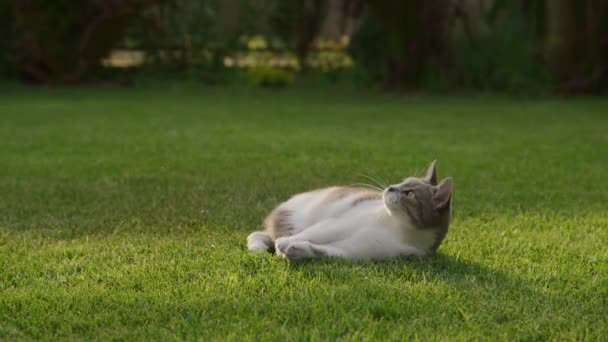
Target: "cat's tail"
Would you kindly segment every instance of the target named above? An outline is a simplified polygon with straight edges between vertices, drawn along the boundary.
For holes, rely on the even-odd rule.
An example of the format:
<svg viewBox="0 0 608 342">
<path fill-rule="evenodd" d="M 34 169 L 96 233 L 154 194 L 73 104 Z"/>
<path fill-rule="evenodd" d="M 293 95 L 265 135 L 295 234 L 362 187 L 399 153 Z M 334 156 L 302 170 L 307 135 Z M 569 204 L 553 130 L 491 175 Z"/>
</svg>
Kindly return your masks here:
<svg viewBox="0 0 608 342">
<path fill-rule="evenodd" d="M 274 241 L 268 232 L 264 231 L 257 231 L 250 234 L 247 238 L 247 245 L 249 250 L 253 252 L 258 251 L 265 251 L 274 252 Z"/>
</svg>

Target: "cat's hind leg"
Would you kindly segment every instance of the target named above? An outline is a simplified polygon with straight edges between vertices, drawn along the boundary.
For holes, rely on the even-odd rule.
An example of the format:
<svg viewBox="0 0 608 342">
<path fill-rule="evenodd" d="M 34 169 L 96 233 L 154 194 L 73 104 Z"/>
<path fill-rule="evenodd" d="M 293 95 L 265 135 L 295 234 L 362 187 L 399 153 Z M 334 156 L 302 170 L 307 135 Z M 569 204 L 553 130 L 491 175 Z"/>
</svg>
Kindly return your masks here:
<svg viewBox="0 0 608 342">
<path fill-rule="evenodd" d="M 265 231 L 257 231 L 250 234 L 247 238 L 247 245 L 249 250 L 253 252 L 260 251 L 268 251 L 272 252 L 274 249 L 274 242 L 270 234 Z"/>
</svg>

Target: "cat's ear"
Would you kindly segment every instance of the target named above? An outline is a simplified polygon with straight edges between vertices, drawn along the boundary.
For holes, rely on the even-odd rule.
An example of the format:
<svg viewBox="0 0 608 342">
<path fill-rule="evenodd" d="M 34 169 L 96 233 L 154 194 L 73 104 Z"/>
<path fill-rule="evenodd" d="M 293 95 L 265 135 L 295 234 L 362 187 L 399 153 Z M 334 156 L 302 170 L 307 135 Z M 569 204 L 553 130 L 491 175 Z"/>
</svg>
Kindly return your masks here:
<svg viewBox="0 0 608 342">
<path fill-rule="evenodd" d="M 433 161 L 432 161 L 427 170 L 424 180 L 428 183 L 432 185 L 436 185 L 438 184 L 437 180 L 436 167 L 436 160 L 435 160 Z"/>
<path fill-rule="evenodd" d="M 440 210 L 449 207 L 452 194 L 453 183 L 451 176 L 443 180 L 436 188 L 436 190 L 433 196 L 433 201 L 436 209 Z"/>
</svg>

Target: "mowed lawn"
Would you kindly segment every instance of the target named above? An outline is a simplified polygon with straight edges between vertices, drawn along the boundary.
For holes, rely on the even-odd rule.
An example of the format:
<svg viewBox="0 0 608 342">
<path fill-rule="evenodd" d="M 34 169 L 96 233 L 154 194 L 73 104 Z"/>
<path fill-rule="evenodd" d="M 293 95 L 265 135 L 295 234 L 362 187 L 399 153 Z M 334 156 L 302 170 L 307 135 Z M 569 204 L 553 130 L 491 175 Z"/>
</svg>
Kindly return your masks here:
<svg viewBox="0 0 608 342">
<path fill-rule="evenodd" d="M 605 340 L 608 332 L 608 99 L 516 99 L 489 97 L 395 97 L 332 89 L 272 91 L 224 88 L 170 87 L 163 89 L 33 89 L 8 87 L 0 95 L 0 339 L 214 339 L 285 340 L 328 339 L 365 340 L 444 339 Z M 405 258 L 388 262 L 350 263 L 336 259 L 292 264 L 266 253 L 251 255 L 246 249 L 245 238 L 274 206 L 296 192 L 337 184 L 372 183 L 363 174 L 391 183 L 410 175 L 420 175 L 432 159 L 437 159 L 439 177 L 455 177 L 454 216 L 447 238 L 436 256 L 425 259 Z"/>
</svg>

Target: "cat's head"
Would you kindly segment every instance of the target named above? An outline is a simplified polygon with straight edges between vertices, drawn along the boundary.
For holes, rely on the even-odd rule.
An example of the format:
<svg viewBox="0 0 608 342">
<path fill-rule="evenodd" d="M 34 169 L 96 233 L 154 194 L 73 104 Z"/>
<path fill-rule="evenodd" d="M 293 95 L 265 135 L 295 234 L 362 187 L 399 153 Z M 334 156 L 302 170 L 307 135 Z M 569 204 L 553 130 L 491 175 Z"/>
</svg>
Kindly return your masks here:
<svg viewBox="0 0 608 342">
<path fill-rule="evenodd" d="M 408 177 L 402 183 L 391 185 L 384 190 L 383 195 L 384 204 L 386 208 L 392 216 L 405 216 L 417 229 L 440 229 L 444 227 L 447 232 L 451 213 L 451 202 L 453 185 L 450 177 L 446 178 L 438 184 L 436 170 L 436 161 L 432 161 L 424 177 Z"/>
</svg>

